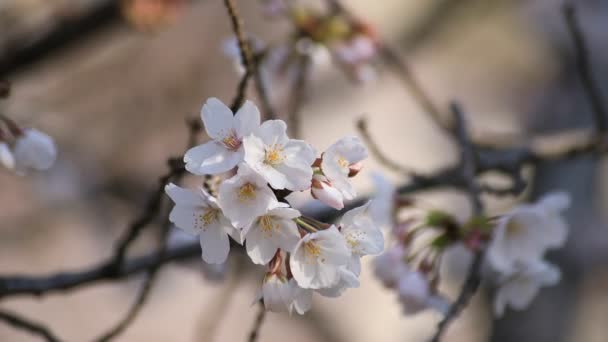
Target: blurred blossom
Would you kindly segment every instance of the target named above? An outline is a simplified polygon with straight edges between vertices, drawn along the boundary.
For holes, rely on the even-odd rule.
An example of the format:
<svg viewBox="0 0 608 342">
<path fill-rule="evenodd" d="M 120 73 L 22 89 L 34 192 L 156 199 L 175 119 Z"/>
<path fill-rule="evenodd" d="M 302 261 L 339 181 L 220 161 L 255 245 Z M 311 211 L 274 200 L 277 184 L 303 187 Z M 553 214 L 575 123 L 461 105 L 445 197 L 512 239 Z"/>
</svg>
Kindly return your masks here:
<svg viewBox="0 0 608 342">
<path fill-rule="evenodd" d="M 517 265 L 513 273 L 508 275 L 501 281 L 494 298 L 494 312 L 497 317 L 503 317 L 506 305 L 517 310 L 523 310 L 527 308 L 538 293 L 541 287 L 552 286 L 558 283 L 561 277 L 559 269 L 552 265 L 543 261 L 535 261 L 530 263 Z"/>
<path fill-rule="evenodd" d="M 133 26 L 139 30 L 149 32 L 161 29 L 174 22 L 183 11 L 187 0 L 122 0 L 121 4 L 123 15 Z"/>
<path fill-rule="evenodd" d="M 370 206 L 370 211 L 373 219 L 378 225 L 391 228 L 394 224 L 395 201 L 396 189 L 389 179 L 379 172 L 373 172 L 371 176 L 374 187 L 374 193 L 373 200 Z"/>
<path fill-rule="evenodd" d="M 16 139 L 13 148 L 14 162 L 15 170 L 19 173 L 24 173 L 29 170 L 48 170 L 54 163 L 57 156 L 57 150 L 54 142 L 52 138 L 46 134 L 34 129 L 24 129 Z"/>
<path fill-rule="evenodd" d="M 410 271 L 406 263 L 406 257 L 407 253 L 405 248 L 402 244 L 398 244 L 386 251 L 374 259 L 374 268 L 375 274 L 386 287 L 391 288 L 396 287 L 399 279 Z"/>
<path fill-rule="evenodd" d="M 512 271 L 516 264 L 524 264 L 539 261 L 547 249 L 560 247 L 565 243 L 568 231 L 568 225 L 561 215 L 561 212 L 569 207 L 570 199 L 568 194 L 561 192 L 544 195 L 538 203 L 529 205 L 520 205 L 500 218 L 493 232 L 493 238 L 486 253 L 490 265 L 498 271 L 508 273 Z"/>
<path fill-rule="evenodd" d="M 408 272 L 401 275 L 398 281 L 398 289 L 399 299 L 402 305 L 404 314 L 409 315 L 418 313 L 429 308 L 445 313 L 449 307 L 449 303 L 444 299 L 432 293 L 431 290 L 429 281 L 423 273 L 418 271 Z"/>
</svg>

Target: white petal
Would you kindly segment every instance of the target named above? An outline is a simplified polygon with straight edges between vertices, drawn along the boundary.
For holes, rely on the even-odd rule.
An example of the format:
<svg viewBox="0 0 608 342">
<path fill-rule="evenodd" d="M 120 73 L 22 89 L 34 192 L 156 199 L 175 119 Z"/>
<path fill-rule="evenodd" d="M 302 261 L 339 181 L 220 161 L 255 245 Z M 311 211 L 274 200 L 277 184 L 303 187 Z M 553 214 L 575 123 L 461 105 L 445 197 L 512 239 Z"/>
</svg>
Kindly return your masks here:
<svg viewBox="0 0 608 342">
<path fill-rule="evenodd" d="M 9 169 L 13 169 L 15 166 L 15 162 L 13 154 L 10 150 L 9 146 L 5 143 L 0 143 L 0 163 L 5 167 Z"/>
<path fill-rule="evenodd" d="M 262 139 L 262 140 L 266 146 L 270 146 L 276 144 L 282 145 L 286 143 L 288 139 L 286 132 L 287 126 L 283 120 L 268 120 L 264 122 L 254 134 L 255 135 Z"/>
<path fill-rule="evenodd" d="M 28 169 L 45 170 L 51 167 L 54 163 L 57 156 L 57 152 L 55 144 L 52 138 L 46 134 L 34 129 L 26 129 L 23 133 L 16 141 L 13 151 L 15 162 L 15 168 L 21 171 L 25 171 Z"/>
<path fill-rule="evenodd" d="M 192 208 L 188 208 L 180 206 L 175 206 L 170 213 L 169 220 L 177 227 L 190 234 L 195 235 L 199 234 L 200 232 L 196 225 L 196 218 L 199 214 Z"/>
<path fill-rule="evenodd" d="M 234 118 L 234 128 L 238 138 L 242 138 L 247 136 L 257 130 L 260 125 L 260 114 L 258 108 L 250 101 L 246 101 L 243 105 L 237 112 Z"/>
<path fill-rule="evenodd" d="M 340 191 L 324 182 L 320 182 L 321 188 L 313 187 L 312 186 L 311 191 L 315 198 L 325 204 L 335 209 L 340 210 L 344 208 L 344 199 L 342 194 Z"/>
<path fill-rule="evenodd" d="M 270 239 L 265 236 L 263 231 L 254 223 L 251 230 L 249 232 L 246 237 L 246 247 L 247 253 L 251 259 L 255 264 L 263 265 L 268 264 L 275 254 L 277 250 L 277 245 Z"/>
<path fill-rule="evenodd" d="M 201 116 L 207 133 L 213 140 L 221 140 L 230 132 L 233 127 L 233 120 L 234 120 L 232 111 L 226 105 L 216 98 L 209 98 L 201 111 Z"/>
<path fill-rule="evenodd" d="M 214 224 L 201 231 L 200 240 L 202 251 L 202 257 L 205 262 L 212 264 L 221 264 L 226 261 L 230 247 L 228 236 L 225 230 L 218 224 Z"/>
<path fill-rule="evenodd" d="M 559 192 L 554 192 L 544 195 L 539 201 L 538 205 L 549 211 L 554 213 L 558 213 L 567 209 L 571 206 L 571 200 L 570 196 L 567 192 L 557 191 Z"/>
<path fill-rule="evenodd" d="M 172 200 L 176 205 L 198 207 L 205 204 L 205 200 L 202 192 L 193 191 L 188 189 L 182 188 L 172 183 L 165 185 L 165 191 Z"/>
<path fill-rule="evenodd" d="M 188 171 L 196 175 L 215 174 L 225 172 L 230 170 L 243 160 L 244 152 L 242 148 L 236 151 L 231 151 L 227 149 L 219 143 L 214 141 L 210 141 L 206 143 L 192 148 L 187 151 L 184 157 L 185 166 Z"/>
</svg>

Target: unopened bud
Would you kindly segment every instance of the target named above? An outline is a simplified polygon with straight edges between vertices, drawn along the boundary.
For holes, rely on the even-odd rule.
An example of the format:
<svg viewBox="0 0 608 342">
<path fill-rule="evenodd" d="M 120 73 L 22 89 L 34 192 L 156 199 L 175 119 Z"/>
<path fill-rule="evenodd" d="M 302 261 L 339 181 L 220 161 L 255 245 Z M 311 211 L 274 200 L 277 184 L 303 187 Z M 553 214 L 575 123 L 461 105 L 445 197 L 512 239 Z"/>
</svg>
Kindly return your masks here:
<svg viewBox="0 0 608 342">
<path fill-rule="evenodd" d="M 331 207 L 335 209 L 339 210 L 344 208 L 343 199 L 342 193 L 331 185 L 324 176 L 315 175 L 312 181 L 311 194 L 314 198 Z"/>
</svg>

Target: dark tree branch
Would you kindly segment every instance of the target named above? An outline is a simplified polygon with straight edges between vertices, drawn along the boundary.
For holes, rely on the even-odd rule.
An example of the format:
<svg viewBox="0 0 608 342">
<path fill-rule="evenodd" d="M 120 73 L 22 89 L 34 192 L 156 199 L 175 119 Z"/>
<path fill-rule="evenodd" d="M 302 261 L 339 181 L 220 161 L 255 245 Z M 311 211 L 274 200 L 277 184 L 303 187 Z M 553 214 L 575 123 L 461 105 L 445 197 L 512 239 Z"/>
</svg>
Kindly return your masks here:
<svg viewBox="0 0 608 342">
<path fill-rule="evenodd" d="M 583 33 L 579 23 L 575 6 L 571 3 L 566 1 L 563 6 L 562 11 L 570 34 L 574 44 L 576 56 L 576 63 L 581 80 L 587 96 L 591 105 L 597 130 L 601 133 L 605 133 L 608 129 L 608 112 L 603 101 L 600 89 L 594 79 L 590 59 L 590 53 Z"/>
<path fill-rule="evenodd" d="M 465 116 L 460 105 L 454 102 L 449 106 L 453 115 L 454 129 L 461 152 L 460 167 L 465 184 L 466 191 L 473 208 L 473 215 L 478 216 L 483 214 L 483 204 L 481 200 L 481 188 L 477 181 L 477 159 L 474 146 L 469 135 Z M 481 283 L 481 269 L 484 252 L 484 248 L 480 248 L 474 252 L 474 257 L 461 290 L 455 302 L 451 305 L 443 319 L 439 323 L 435 333 L 431 340 L 433 342 L 439 342 L 452 321 L 454 320 L 467 305 L 470 300 L 477 291 Z"/>
<path fill-rule="evenodd" d="M 43 325 L 39 323 L 33 322 L 18 315 L 18 314 L 4 310 L 0 310 L 0 320 L 1 320 L 14 327 L 17 329 L 22 330 L 34 335 L 38 336 L 43 339 L 49 342 L 58 342 L 61 340 L 55 336 L 50 330 Z"/>
<path fill-rule="evenodd" d="M 311 60 L 309 56 L 305 55 L 299 55 L 297 62 L 297 74 L 292 86 L 291 96 L 287 116 L 287 123 L 290 130 L 290 137 L 300 139 L 301 137 L 301 124 L 300 115 L 305 96 L 308 77 L 311 65 Z"/>
<path fill-rule="evenodd" d="M 254 325 L 249 335 L 248 340 L 250 342 L 256 342 L 258 339 L 260 330 L 265 318 L 266 314 L 266 310 L 264 305 L 262 301 L 259 301 L 258 306 L 259 306 L 259 310 L 256 316 L 256 318 L 254 322 Z"/>
</svg>

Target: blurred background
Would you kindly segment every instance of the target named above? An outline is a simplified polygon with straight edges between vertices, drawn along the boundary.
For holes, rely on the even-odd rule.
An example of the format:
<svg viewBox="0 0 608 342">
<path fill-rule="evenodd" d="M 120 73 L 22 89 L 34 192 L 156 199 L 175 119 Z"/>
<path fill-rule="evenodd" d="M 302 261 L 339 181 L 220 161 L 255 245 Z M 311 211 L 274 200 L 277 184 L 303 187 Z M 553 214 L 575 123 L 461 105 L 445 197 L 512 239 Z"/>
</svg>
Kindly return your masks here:
<svg viewBox="0 0 608 342">
<path fill-rule="evenodd" d="M 199 0 L 151 13 L 110 0 L 0 0 L 0 77 L 12 81 L 12 97 L 0 103 L 0 110 L 22 124 L 43 130 L 55 138 L 60 151 L 58 163 L 48 172 L 21 177 L 0 169 L 0 274 L 43 274 L 84 268 L 112 255 L 114 242 L 139 211 L 166 167 L 167 157 L 182 154 L 187 136 L 186 118 L 197 116 L 203 102 L 212 95 L 230 103 L 239 77 L 222 50 L 222 42 L 233 35 L 221 0 Z M 493 136 L 513 136 L 523 143 L 535 135 L 590 128 L 591 114 L 577 77 L 571 41 L 561 15 L 560 0 L 385 0 L 381 1 L 343 0 L 344 4 L 375 26 L 382 38 L 398 49 L 439 104 L 458 98 L 468 111 L 475 136 L 491 141 Z M 521 198 L 488 199 L 491 213 L 501 214 L 518 200 L 531 199 L 553 189 L 568 190 L 575 206 L 567 213 L 572 230 L 566 247 L 548 257 L 563 269 L 562 283 L 542 290 L 527 312 L 508 312 L 503 319 L 493 320 L 487 293 L 481 292 L 448 332 L 445 341 L 572 341 L 605 342 L 608 334 L 608 247 L 605 163 L 592 157 L 540 166 L 530 190 Z M 433 125 L 390 71 L 381 71 L 376 81 L 360 85 L 352 84 L 336 67 L 315 67 L 301 115 L 303 138 L 322 151 L 341 136 L 357 133 L 354 120 L 365 115 L 378 144 L 392 158 L 419 171 L 428 172 L 457 160 L 456 149 Z M 200 260 L 164 267 L 142 312 L 118 341 L 245 341 L 257 309 L 251 305 L 261 283 L 263 268 L 242 264 L 236 256 L 231 261 L 224 282 L 205 280 Z M 384 288 L 373 276 L 369 257 L 364 264 L 361 286 L 334 300 L 317 296 L 312 310 L 303 317 L 269 313 L 261 332 L 260 341 L 425 341 L 432 333 L 440 317 L 430 311 L 411 318 L 402 315 L 395 293 Z M 67 341 L 90 341 L 121 319 L 138 292 L 140 277 L 116 283 L 105 283 L 39 298 L 6 298 L 0 305 L 42 322 Z M 608 2 L 604 0 L 575 0 L 590 47 L 596 77 L 608 95 Z M 238 4 L 247 31 L 271 43 L 284 39 L 290 29 L 286 22 L 265 18 L 257 1 L 239 0 Z M 436 191 L 422 195 L 427 203 L 466 217 L 466 201 L 454 191 Z M 466 264 L 462 259 L 448 260 L 446 293 L 456 295 Z M 372 192 L 369 173 L 383 169 L 372 157 L 356 180 L 361 194 Z M 36 341 L 24 333 L 0 324 L 0 341 Z M 148 253 L 155 237 L 144 234 L 132 254 Z M 400 182 L 398 175 L 385 172 L 396 183 Z"/>
</svg>

